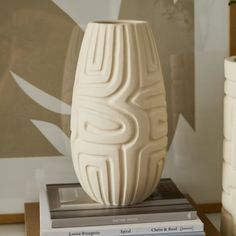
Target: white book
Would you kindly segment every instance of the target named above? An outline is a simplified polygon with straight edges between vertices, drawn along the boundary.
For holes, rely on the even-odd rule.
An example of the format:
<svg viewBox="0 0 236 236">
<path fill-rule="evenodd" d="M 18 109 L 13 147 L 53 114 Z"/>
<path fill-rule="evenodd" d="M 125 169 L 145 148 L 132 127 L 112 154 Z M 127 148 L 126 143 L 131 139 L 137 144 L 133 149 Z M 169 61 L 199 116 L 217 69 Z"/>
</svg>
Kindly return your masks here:
<svg viewBox="0 0 236 236">
<path fill-rule="evenodd" d="M 51 228 L 51 222 L 49 208 L 46 191 L 47 188 L 41 189 L 39 198 L 40 200 L 40 235 L 43 236 L 108 236 L 131 235 L 152 235 L 176 233 L 182 233 L 199 232 L 203 231 L 203 223 L 199 220 L 201 219 L 182 221 L 163 222 L 143 223 L 136 224 L 114 225 L 95 226 L 83 227 L 61 228 Z"/>
</svg>

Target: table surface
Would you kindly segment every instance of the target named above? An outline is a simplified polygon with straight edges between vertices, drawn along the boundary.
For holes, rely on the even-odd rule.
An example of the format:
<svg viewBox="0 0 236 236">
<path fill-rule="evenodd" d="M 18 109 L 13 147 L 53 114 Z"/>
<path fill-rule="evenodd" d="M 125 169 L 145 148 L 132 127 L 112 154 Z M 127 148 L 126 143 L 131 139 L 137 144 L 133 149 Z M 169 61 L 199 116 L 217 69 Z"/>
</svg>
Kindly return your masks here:
<svg viewBox="0 0 236 236">
<path fill-rule="evenodd" d="M 38 236 L 40 235 L 39 222 L 39 203 L 26 203 L 25 206 L 25 223 L 26 235 L 29 236 Z M 204 224 L 204 228 L 206 233 L 206 236 L 221 236 L 221 235 L 215 227 L 207 217 L 195 203 L 191 198 L 189 195 L 186 195 L 190 202 L 194 205 L 197 210 L 199 218 L 201 219 Z"/>
</svg>

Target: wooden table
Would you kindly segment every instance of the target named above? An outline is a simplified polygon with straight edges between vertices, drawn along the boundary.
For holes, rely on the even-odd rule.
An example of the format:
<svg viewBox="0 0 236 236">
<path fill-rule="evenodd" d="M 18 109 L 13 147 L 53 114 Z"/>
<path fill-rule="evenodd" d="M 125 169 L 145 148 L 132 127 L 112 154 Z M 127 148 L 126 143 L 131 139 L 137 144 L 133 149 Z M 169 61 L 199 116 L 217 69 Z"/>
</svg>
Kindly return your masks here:
<svg viewBox="0 0 236 236">
<path fill-rule="evenodd" d="M 25 221 L 26 235 L 29 236 L 38 236 L 40 235 L 39 226 L 39 203 L 26 203 L 25 206 Z M 206 233 L 206 236 L 221 236 L 221 235 L 207 217 L 201 210 L 194 202 L 189 195 L 186 195 L 189 200 L 195 207 L 197 209 L 199 218 L 201 219 L 204 224 L 204 228 Z"/>
</svg>

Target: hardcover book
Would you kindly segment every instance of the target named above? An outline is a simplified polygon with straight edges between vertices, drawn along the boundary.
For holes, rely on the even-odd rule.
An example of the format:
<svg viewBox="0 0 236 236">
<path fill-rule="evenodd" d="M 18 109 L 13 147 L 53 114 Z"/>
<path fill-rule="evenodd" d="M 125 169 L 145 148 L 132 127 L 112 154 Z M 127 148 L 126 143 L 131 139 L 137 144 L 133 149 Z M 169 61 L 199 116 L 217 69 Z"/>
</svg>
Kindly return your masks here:
<svg viewBox="0 0 236 236">
<path fill-rule="evenodd" d="M 143 223 L 158 222 L 192 220 L 197 218 L 196 210 L 193 207 L 178 189 L 171 179 L 162 179 L 159 184 L 155 192 L 147 200 L 142 203 L 125 207 L 120 207 L 106 206 L 95 202 L 88 197 L 79 184 L 71 184 L 59 185 L 55 184 L 51 185 L 47 185 L 47 192 L 50 209 L 50 215 L 53 228 L 86 226 L 107 225 L 126 224 Z"/>
<path fill-rule="evenodd" d="M 92 200 L 84 191 L 79 183 L 73 183 L 71 184 L 48 184 L 47 189 L 50 211 L 78 210 L 85 209 L 95 209 L 112 208 L 112 206 L 103 205 Z M 169 205 L 180 204 L 188 204 L 189 202 L 180 191 L 172 180 L 168 178 L 164 179 L 161 179 L 156 189 L 153 193 L 148 199 L 141 203 L 134 205 L 137 206 Z M 132 205 L 126 207 L 133 207 Z"/>
<path fill-rule="evenodd" d="M 146 223 L 132 224 L 106 225 L 100 226 L 76 227 L 52 228 L 51 223 L 49 206 L 48 204 L 46 190 L 40 190 L 40 235 L 43 236 L 99 236 L 104 236 L 135 235 L 146 235 L 173 236 L 177 236 L 178 234 L 182 236 L 204 236 L 203 229 L 203 223 L 198 218 L 194 220 L 179 221 L 167 222 L 158 222 Z"/>
</svg>

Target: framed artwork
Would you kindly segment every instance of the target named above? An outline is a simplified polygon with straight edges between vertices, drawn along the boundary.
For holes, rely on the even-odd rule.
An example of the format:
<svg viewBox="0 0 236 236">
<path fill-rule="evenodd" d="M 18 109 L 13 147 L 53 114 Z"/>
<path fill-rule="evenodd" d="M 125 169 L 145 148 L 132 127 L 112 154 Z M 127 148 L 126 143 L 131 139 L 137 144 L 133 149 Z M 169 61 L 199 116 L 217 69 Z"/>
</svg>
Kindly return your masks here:
<svg viewBox="0 0 236 236">
<path fill-rule="evenodd" d="M 83 37 L 83 33 L 88 22 L 103 19 L 134 19 L 150 21 L 160 55 L 167 95 L 169 136 L 169 150 L 164 172 L 164 176 L 172 177 L 182 190 L 191 194 L 197 202 L 213 202 L 220 201 L 221 188 L 222 126 L 223 90 L 223 59 L 228 53 L 227 12 L 227 4 L 219 0 L 180 0 L 176 2 L 172 0 L 102 0 L 98 2 L 93 0 L 71 1 L 62 0 L 48 1 L 44 0 L 33 4 L 30 0 L 17 1 L 13 0 L 1 4 L 0 11 L 0 89 L 0 127 L 1 131 L 0 140 L 0 214 L 23 212 L 23 203 L 27 201 L 38 201 L 37 181 L 44 175 L 49 182 L 72 182 L 77 181 L 71 160 L 70 147 L 70 110 L 73 85 L 80 47 Z M 213 171 L 209 173 L 209 166 L 213 166 Z"/>
</svg>

